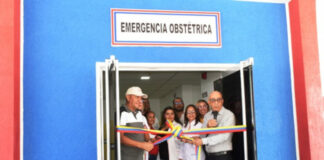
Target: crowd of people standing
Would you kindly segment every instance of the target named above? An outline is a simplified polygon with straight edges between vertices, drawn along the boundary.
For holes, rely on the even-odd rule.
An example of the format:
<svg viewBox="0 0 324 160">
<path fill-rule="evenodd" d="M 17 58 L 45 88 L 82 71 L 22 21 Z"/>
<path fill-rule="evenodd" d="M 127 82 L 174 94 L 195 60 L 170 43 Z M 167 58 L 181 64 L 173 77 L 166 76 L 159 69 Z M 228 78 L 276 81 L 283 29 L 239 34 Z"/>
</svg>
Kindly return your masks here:
<svg viewBox="0 0 324 160">
<path fill-rule="evenodd" d="M 185 107 L 182 97 L 175 97 L 173 100 L 173 106 L 166 106 L 162 112 L 160 124 L 155 113 L 150 110 L 150 105 L 147 94 L 146 96 L 139 87 L 130 87 L 126 93 L 126 103 L 123 110 L 121 111 L 120 124 L 122 125 L 142 128 L 155 129 L 166 131 L 171 131 L 171 128 L 166 123 L 166 121 L 171 121 L 174 127 L 180 126 L 183 130 L 187 130 L 205 128 L 211 128 L 225 126 L 235 126 L 235 119 L 234 114 L 223 106 L 224 101 L 221 92 L 217 91 L 214 91 L 209 95 L 208 102 L 202 99 L 198 100 L 196 104 L 190 104 Z M 199 136 L 195 135 L 186 135 L 187 137 L 191 137 L 193 139 L 180 139 L 176 137 L 172 137 L 158 145 L 153 145 L 153 143 L 163 137 L 165 135 L 121 133 L 121 140 L 122 146 L 121 150 L 122 154 L 122 160 L 155 160 L 159 157 L 160 160 L 196 160 L 196 146 L 203 146 L 203 150 L 200 155 L 200 160 L 231 160 L 232 158 L 231 152 L 232 148 L 232 133 L 224 133 Z"/>
</svg>

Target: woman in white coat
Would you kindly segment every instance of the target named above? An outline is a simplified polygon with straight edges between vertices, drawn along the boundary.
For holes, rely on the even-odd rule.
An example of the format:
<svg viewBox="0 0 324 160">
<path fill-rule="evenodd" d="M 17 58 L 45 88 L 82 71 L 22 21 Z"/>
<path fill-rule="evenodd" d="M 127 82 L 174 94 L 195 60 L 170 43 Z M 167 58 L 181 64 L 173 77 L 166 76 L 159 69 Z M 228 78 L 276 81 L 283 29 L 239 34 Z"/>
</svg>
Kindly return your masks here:
<svg viewBox="0 0 324 160">
<path fill-rule="evenodd" d="M 185 110 L 185 118 L 183 128 L 183 130 L 187 130 L 196 129 L 202 128 L 202 123 L 200 123 L 199 111 L 198 110 L 194 105 L 191 104 L 187 106 Z M 183 142 L 185 142 L 181 144 L 181 148 L 179 154 L 179 159 L 182 160 L 197 160 L 196 147 L 193 143 L 192 145 L 192 141 L 183 139 Z M 205 153 L 202 151 L 201 150 L 200 156 L 200 160 L 205 160 Z M 187 137 L 193 137 L 198 135 L 184 135 Z"/>
</svg>

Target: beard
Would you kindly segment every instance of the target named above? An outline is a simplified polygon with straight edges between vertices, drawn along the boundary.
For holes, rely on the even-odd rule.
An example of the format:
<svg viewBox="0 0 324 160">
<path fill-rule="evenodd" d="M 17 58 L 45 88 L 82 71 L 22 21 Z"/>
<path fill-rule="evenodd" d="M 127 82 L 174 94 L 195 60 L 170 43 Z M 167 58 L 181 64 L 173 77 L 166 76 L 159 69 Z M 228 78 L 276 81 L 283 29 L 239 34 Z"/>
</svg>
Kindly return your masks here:
<svg viewBox="0 0 324 160">
<path fill-rule="evenodd" d="M 180 108 L 174 108 L 176 112 L 180 112 L 184 111 L 184 107 Z"/>
</svg>

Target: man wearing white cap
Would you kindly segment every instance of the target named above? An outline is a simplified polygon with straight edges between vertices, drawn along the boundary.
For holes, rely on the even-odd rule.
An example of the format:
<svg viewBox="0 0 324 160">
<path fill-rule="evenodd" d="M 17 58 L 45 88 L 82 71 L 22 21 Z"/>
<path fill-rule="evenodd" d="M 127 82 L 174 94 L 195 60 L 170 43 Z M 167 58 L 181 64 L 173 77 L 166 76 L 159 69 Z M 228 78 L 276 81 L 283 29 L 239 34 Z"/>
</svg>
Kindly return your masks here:
<svg viewBox="0 0 324 160">
<path fill-rule="evenodd" d="M 120 125 L 140 128 L 144 128 L 144 126 L 148 126 L 145 118 L 139 110 L 140 110 L 143 105 L 142 102 L 142 98 L 147 98 L 148 96 L 142 92 L 141 88 L 137 87 L 138 86 L 134 86 L 129 88 L 126 92 L 126 110 L 121 113 L 120 121 Z M 143 160 L 143 158 L 144 150 L 148 151 L 152 150 L 154 146 L 151 142 L 145 142 L 144 134 L 132 133 L 121 133 L 121 144 L 122 142 L 121 151 L 121 159 L 124 160 Z"/>
</svg>

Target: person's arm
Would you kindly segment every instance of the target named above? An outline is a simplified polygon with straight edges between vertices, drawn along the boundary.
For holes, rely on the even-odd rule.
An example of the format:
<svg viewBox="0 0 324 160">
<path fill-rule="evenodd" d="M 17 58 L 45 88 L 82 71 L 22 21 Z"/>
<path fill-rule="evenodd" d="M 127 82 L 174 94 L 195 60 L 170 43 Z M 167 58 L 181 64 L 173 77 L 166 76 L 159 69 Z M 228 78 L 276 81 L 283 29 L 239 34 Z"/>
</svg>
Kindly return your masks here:
<svg viewBox="0 0 324 160">
<path fill-rule="evenodd" d="M 128 137 L 123 134 L 125 133 L 120 133 L 120 139 L 122 144 L 129 146 L 135 147 L 148 151 L 152 150 L 154 146 L 153 145 L 152 143 L 148 142 L 141 142 L 133 140 Z M 127 114 L 124 112 L 121 113 L 120 121 L 120 125 L 125 126 L 126 126 L 127 120 Z"/>
<path fill-rule="evenodd" d="M 124 135 L 124 133 L 120 133 L 121 141 L 121 143 L 125 145 L 139 148 L 147 151 L 151 151 L 153 148 L 154 147 L 152 143 L 150 142 L 141 142 L 133 140 Z"/>
<path fill-rule="evenodd" d="M 150 141 L 150 137 L 149 133 L 145 133 L 144 135 L 144 139 L 146 142 Z M 148 128 L 144 126 L 145 129 L 150 129 Z"/>
</svg>

